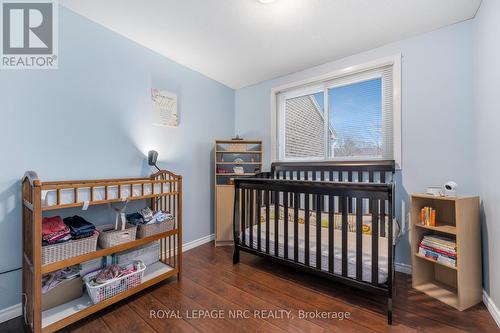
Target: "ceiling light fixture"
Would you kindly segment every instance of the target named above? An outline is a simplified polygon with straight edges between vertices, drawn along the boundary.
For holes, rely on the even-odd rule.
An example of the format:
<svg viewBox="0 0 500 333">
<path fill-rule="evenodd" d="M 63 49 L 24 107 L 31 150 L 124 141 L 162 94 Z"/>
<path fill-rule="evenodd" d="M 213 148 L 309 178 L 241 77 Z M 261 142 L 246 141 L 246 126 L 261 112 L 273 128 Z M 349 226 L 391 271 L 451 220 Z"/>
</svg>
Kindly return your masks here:
<svg viewBox="0 0 500 333">
<path fill-rule="evenodd" d="M 275 2 L 275 0 L 259 0 L 257 1 L 263 4 L 269 4 Z"/>
</svg>

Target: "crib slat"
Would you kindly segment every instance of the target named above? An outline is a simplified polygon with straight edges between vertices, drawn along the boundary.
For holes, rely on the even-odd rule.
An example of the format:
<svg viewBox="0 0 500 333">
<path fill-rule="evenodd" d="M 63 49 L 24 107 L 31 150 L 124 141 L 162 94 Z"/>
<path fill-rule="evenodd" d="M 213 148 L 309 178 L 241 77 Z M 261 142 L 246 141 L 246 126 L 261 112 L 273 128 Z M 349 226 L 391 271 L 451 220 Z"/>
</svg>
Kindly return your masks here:
<svg viewBox="0 0 500 333">
<path fill-rule="evenodd" d="M 321 202 L 321 206 L 320 208 L 323 212 L 325 209 L 325 205 L 327 201 L 327 197 L 325 196 L 323 196 Z M 320 179 L 321 181 L 325 181 L 325 175 L 326 171 L 320 171 Z"/>
<path fill-rule="evenodd" d="M 274 217 L 274 255 L 278 257 L 279 255 L 279 251 L 278 253 L 279 247 L 279 212 L 279 192 L 275 190 L 274 195 L 274 212 L 275 210 Z"/>
<path fill-rule="evenodd" d="M 270 223 L 270 193 L 266 189 L 265 194 L 266 216 L 266 230 L 265 235 L 266 253 L 269 254 L 269 239 L 270 231 L 269 233 Z"/>
<path fill-rule="evenodd" d="M 253 235 L 254 217 L 254 190 L 249 189 L 249 210 L 250 214 L 249 221 L 249 245 L 253 250 Z"/>
<path fill-rule="evenodd" d="M 321 269 L 322 250 L 321 243 L 321 227 L 322 229 L 321 222 L 321 202 L 322 196 L 320 195 L 316 195 L 316 267 L 317 269 Z"/>
<path fill-rule="evenodd" d="M 391 297 L 392 295 L 394 266 L 393 259 L 393 249 L 394 251 L 393 244 L 393 206 L 392 197 L 389 197 L 389 200 L 387 200 L 388 212 L 388 237 L 387 235 L 388 241 L 388 270 L 389 274 L 388 279 L 388 285 Z"/>
<path fill-rule="evenodd" d="M 242 230 L 242 242 L 245 246 L 246 242 L 245 243 L 246 234 L 246 192 L 247 190 L 246 189 L 242 189 L 241 194 L 241 200 L 242 204 L 241 209 L 241 220 Z"/>
<path fill-rule="evenodd" d="M 381 201 L 380 202 L 380 233 L 381 237 L 386 237 L 386 204 L 385 200 Z"/>
<path fill-rule="evenodd" d="M 261 190 L 257 190 L 256 196 L 257 210 L 257 248 L 260 252 L 261 248 Z"/>
<path fill-rule="evenodd" d="M 349 198 L 348 201 L 348 211 L 349 213 L 353 213 L 353 202 L 352 198 Z M 352 182 L 353 180 L 353 175 L 352 171 L 349 171 L 347 176 L 348 180 L 348 182 Z"/>
<path fill-rule="evenodd" d="M 313 197 L 312 208 L 314 210 L 316 210 L 317 206 L 317 200 L 313 200 L 315 199 Z M 312 174 L 312 181 L 316 181 L 316 171 L 313 171 Z"/>
<path fill-rule="evenodd" d="M 385 201 L 381 201 L 381 205 L 380 220 L 381 227 L 380 234 L 381 232 L 381 237 L 386 237 L 386 226 L 387 228 L 386 221 L 386 205 Z M 381 173 L 380 171 L 380 181 L 381 183 L 385 183 L 386 181 L 386 174 L 383 170 Z M 390 223 L 391 223 L 391 221 L 387 221 Z"/>
<path fill-rule="evenodd" d="M 363 217 L 363 199 L 359 197 L 356 200 L 356 279 L 360 281 L 362 280 L 362 262 L 363 258 L 362 253 L 362 237 L 363 231 L 362 229 L 363 225 L 362 221 Z"/>
<path fill-rule="evenodd" d="M 288 214 L 288 201 L 289 193 L 284 191 L 283 196 L 284 216 L 284 257 L 287 261 L 288 259 L 288 219 L 289 221 Z"/>
<path fill-rule="evenodd" d="M 330 273 L 333 273 L 334 269 L 333 264 L 334 266 L 334 198 L 331 194 L 328 198 L 329 198 L 328 209 L 328 234 L 329 240 L 328 263 L 328 268 Z"/>
<path fill-rule="evenodd" d="M 310 215 L 309 207 L 310 205 L 309 194 L 305 194 L 305 213 L 304 211 L 305 217 L 304 215 L 305 221 L 305 226 L 304 224 L 305 230 L 305 244 L 304 248 L 305 252 L 304 253 L 305 256 L 304 261 L 305 259 L 304 264 L 309 267 L 309 243 L 310 241 L 309 236 L 310 232 L 309 228 L 310 222 L 310 218 L 309 213 Z"/>
<path fill-rule="evenodd" d="M 372 222 L 372 280 L 372 284 L 378 285 L 378 261 L 379 257 L 378 252 L 379 248 L 378 247 L 379 227 L 378 218 L 379 218 L 378 213 L 378 200 L 370 199 L 371 204 Z"/>
<path fill-rule="evenodd" d="M 298 263 L 298 232 L 299 234 L 298 227 L 298 222 L 299 202 L 299 195 L 298 193 L 294 193 L 294 261 Z"/>
<path fill-rule="evenodd" d="M 347 245 L 348 238 L 347 240 L 348 232 L 348 217 L 347 204 L 348 198 L 346 197 L 340 197 L 342 210 L 342 276 L 346 277 L 347 276 L 348 260 L 347 256 L 348 254 L 348 243 Z"/>
</svg>

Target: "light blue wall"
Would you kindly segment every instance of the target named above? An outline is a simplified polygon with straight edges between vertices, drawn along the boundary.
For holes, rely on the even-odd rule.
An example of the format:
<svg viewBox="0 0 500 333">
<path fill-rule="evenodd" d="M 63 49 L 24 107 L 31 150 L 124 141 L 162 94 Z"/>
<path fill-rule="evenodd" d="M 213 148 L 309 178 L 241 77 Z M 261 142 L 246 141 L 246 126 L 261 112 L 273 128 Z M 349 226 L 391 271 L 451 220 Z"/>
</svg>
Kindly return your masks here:
<svg viewBox="0 0 500 333">
<path fill-rule="evenodd" d="M 496 305 L 500 307 L 500 256 L 500 176 L 498 172 L 500 164 L 500 157 L 498 145 L 500 141 L 500 115 L 499 98 L 500 76 L 500 47 L 499 43 L 500 29 L 500 2 L 496 0 L 484 0 L 474 22 L 475 26 L 474 35 L 475 43 L 474 47 L 475 99 L 474 109 L 477 121 L 477 137 L 476 156 L 480 189 L 479 189 L 482 201 L 482 218 L 484 282 L 484 287 Z"/>
<path fill-rule="evenodd" d="M 213 233 L 211 190 L 211 152 L 214 139 L 231 137 L 234 132 L 234 90 L 229 88 L 134 43 L 62 7 L 60 13 L 60 61 L 58 70 L 0 71 L 0 171 L 0 271 L 19 267 L 21 263 L 21 223 L 20 180 L 25 170 L 35 170 L 43 180 L 80 179 L 139 176 L 150 173 L 144 155 L 151 147 L 160 152 L 160 165 L 184 175 L 184 242 L 190 241 Z M 151 126 L 150 90 L 153 86 L 178 93 L 181 120 L 179 128 L 164 128 Z M 21 272 L 0 275 L 0 309 L 20 302 Z M 100 220 L 104 222 L 109 210 L 104 206 Z M 100 212 L 93 211 L 93 216 Z"/>
<path fill-rule="evenodd" d="M 449 180 L 453 179 L 459 184 L 461 193 L 477 194 L 477 179 L 473 178 L 474 160 L 473 105 L 472 84 L 472 22 L 468 21 L 426 34 L 387 45 L 373 50 L 238 90 L 236 92 L 236 109 L 235 122 L 236 133 L 245 137 L 260 138 L 264 140 L 266 165 L 269 166 L 271 129 L 270 124 L 270 88 L 305 79 L 398 53 L 402 53 L 402 173 L 398 175 L 398 194 L 399 202 L 396 207 L 398 219 L 406 222 L 404 237 L 396 248 L 396 263 L 411 264 L 407 230 L 408 217 L 400 212 L 409 206 L 408 193 L 423 191 L 427 185 L 440 185 Z"/>
</svg>

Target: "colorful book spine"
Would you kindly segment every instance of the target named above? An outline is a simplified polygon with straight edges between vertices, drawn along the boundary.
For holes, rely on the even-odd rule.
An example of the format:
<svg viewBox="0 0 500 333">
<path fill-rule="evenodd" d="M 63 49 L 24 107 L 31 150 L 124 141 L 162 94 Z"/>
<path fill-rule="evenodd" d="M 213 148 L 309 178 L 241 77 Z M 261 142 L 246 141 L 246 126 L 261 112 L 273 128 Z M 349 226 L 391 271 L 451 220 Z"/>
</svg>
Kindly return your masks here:
<svg viewBox="0 0 500 333">
<path fill-rule="evenodd" d="M 435 226 L 436 211 L 431 207 L 423 207 L 421 210 L 420 218 L 421 220 L 421 224 L 428 226 Z"/>
<path fill-rule="evenodd" d="M 438 262 L 449 266 L 456 267 L 456 259 L 445 256 L 438 253 L 434 251 L 419 247 L 419 254 L 426 257 L 434 260 Z"/>
<path fill-rule="evenodd" d="M 421 245 L 420 243 L 420 247 L 425 249 L 428 250 L 435 252 L 441 255 L 443 255 L 449 257 L 453 259 L 456 259 L 456 253 L 452 253 L 448 252 L 435 248 L 430 247 L 422 243 Z"/>
</svg>

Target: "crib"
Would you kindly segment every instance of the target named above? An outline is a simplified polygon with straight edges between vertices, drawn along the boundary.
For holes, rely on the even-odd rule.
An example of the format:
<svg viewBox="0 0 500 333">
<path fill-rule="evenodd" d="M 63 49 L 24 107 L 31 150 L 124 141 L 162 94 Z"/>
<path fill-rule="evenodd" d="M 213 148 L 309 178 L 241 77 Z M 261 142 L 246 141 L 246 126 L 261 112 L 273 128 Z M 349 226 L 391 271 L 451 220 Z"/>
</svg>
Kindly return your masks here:
<svg viewBox="0 0 500 333">
<path fill-rule="evenodd" d="M 272 163 L 271 172 L 263 172 L 251 177 L 235 179 L 234 220 L 234 248 L 233 263 L 238 264 L 241 251 L 261 256 L 347 285 L 387 296 L 387 322 L 392 325 L 392 304 L 394 273 L 394 247 L 399 229 L 394 218 L 394 181 L 395 161 L 358 161 L 353 162 L 311 162 L 307 163 L 287 162 Z"/>
</svg>

